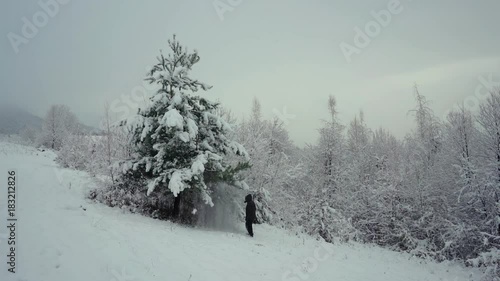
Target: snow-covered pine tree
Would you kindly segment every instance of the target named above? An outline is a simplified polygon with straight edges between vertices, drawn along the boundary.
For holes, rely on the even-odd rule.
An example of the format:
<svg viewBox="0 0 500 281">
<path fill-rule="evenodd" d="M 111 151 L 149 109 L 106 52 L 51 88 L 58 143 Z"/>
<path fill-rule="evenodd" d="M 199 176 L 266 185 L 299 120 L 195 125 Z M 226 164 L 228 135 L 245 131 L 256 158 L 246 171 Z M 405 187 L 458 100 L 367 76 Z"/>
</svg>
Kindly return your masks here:
<svg viewBox="0 0 500 281">
<path fill-rule="evenodd" d="M 237 182 L 235 176 L 240 170 L 248 167 L 246 160 L 233 167 L 225 160 L 225 156 L 231 153 L 242 156 L 249 157 L 243 146 L 227 137 L 231 129 L 230 125 L 226 122 L 216 113 L 219 105 L 204 98 L 188 94 L 196 92 L 200 89 L 206 91 L 212 87 L 189 77 L 189 73 L 192 68 L 200 59 L 196 50 L 190 53 L 187 48 L 181 45 L 174 36 L 168 43 L 171 53 L 166 56 L 162 53 L 158 58 L 158 63 L 153 66 L 146 79 L 149 83 L 159 85 L 159 90 L 150 98 L 150 102 L 145 108 L 140 109 L 136 117 L 126 121 L 122 124 L 131 127 L 133 131 L 131 141 L 135 151 L 130 159 L 123 163 L 122 170 L 126 176 L 145 179 L 147 183 L 147 195 L 158 192 L 175 196 L 172 214 L 174 218 L 179 216 L 181 198 L 192 203 L 194 199 L 189 197 L 199 196 L 206 204 L 213 205 L 210 194 L 211 190 L 208 183 L 217 181 L 229 183 Z"/>
</svg>

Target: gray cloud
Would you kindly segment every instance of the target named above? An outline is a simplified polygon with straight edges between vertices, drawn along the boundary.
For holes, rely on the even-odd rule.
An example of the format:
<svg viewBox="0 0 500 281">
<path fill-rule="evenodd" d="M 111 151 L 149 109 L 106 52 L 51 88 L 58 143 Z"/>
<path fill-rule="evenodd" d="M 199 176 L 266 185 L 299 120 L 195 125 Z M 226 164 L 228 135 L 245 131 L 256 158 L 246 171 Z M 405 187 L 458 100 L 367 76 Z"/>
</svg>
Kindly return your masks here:
<svg viewBox="0 0 500 281">
<path fill-rule="evenodd" d="M 16 55 L 7 36 L 11 32 L 21 35 L 24 17 L 31 19 L 41 8 L 36 1 L 6 1 L 2 10 L 0 31 L 4 36 L 1 45 L 1 101 L 17 103 L 39 115 L 43 115 L 50 105 L 56 103 L 66 103 L 86 124 L 97 125 L 103 109 L 103 104 L 131 94 L 133 88 L 142 84 L 146 66 L 154 63 L 159 49 L 164 49 L 168 38 L 174 33 L 187 45 L 198 50 L 202 58 L 193 75 L 215 87 L 206 96 L 218 100 L 238 114 L 248 113 L 253 96 L 260 98 L 264 115 L 271 117 L 274 109 L 281 111 L 284 107 L 295 116 L 288 124 L 291 136 L 298 144 L 314 141 L 321 119 L 327 117 L 326 97 L 331 94 L 336 95 L 342 120 L 347 123 L 360 109 L 364 110 L 368 124 L 374 128 L 382 126 L 402 137 L 413 123 L 405 113 L 413 106 L 412 89 L 414 81 L 421 86 L 421 92 L 430 98 L 437 113 L 443 112 L 473 93 L 479 76 L 489 73 L 500 74 L 500 40 L 497 29 L 497 15 L 500 5 L 498 1 L 400 1 L 405 10 L 393 18 L 359 55 L 355 55 L 351 63 L 347 62 L 339 47 L 340 42 L 353 42 L 355 26 L 362 28 L 373 18 L 370 12 L 384 9 L 390 1 L 262 1 L 243 1 L 225 14 L 222 22 L 211 1 L 70 1 L 37 32 L 27 44 L 21 44 Z"/>
</svg>

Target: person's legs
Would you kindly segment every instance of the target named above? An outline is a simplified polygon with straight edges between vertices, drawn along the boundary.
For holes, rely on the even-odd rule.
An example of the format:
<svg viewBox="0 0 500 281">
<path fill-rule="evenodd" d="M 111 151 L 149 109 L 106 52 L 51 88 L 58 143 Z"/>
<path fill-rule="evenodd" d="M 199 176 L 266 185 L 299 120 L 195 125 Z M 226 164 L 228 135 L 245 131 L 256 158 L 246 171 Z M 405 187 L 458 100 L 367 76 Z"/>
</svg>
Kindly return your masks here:
<svg viewBox="0 0 500 281">
<path fill-rule="evenodd" d="M 248 232 L 249 235 L 253 237 L 253 229 L 252 222 L 250 221 L 246 221 L 246 228 Z"/>
</svg>

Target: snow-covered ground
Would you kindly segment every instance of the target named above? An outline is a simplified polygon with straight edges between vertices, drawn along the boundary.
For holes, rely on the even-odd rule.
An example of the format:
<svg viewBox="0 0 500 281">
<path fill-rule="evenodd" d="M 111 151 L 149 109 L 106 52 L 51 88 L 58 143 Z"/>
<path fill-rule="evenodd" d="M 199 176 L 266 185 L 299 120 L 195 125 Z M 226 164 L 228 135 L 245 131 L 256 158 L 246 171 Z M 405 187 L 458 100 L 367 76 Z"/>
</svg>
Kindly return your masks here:
<svg viewBox="0 0 500 281">
<path fill-rule="evenodd" d="M 59 168 L 54 161 L 55 155 L 51 152 L 40 152 L 35 149 L 12 144 L 0 143 L 0 171 L 2 175 L 0 235 L 1 264 L 0 280 L 45 281 L 145 281 L 153 280 L 164 281 L 282 280 L 375 281 L 435 280 L 439 281 L 478 280 L 479 272 L 466 269 L 454 264 L 439 264 L 420 260 L 409 256 L 376 247 L 356 244 L 334 245 L 318 242 L 310 238 L 295 235 L 269 226 L 255 225 L 256 238 L 245 236 L 243 224 L 239 233 L 230 233 L 191 228 L 127 213 L 85 200 L 85 193 L 93 186 L 92 179 L 82 172 Z M 6 187 L 8 169 L 17 169 L 17 181 L 16 274 L 7 273 L 6 254 Z"/>
</svg>

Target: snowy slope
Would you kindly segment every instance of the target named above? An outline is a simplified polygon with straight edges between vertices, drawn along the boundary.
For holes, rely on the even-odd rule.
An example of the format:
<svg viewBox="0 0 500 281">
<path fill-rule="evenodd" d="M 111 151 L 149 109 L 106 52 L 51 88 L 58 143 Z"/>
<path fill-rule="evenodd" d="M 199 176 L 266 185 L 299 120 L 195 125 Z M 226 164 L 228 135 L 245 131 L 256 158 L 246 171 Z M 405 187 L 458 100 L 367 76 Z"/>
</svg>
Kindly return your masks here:
<svg viewBox="0 0 500 281">
<path fill-rule="evenodd" d="M 0 194 L 1 219 L 0 224 L 0 247 L 1 253 L 0 280 L 47 281 L 140 281 L 159 280 L 163 281 L 258 280 L 347 280 L 399 281 L 412 280 L 418 281 L 433 280 L 439 281 L 478 280 L 479 272 L 472 272 L 457 265 L 426 262 L 380 248 L 356 244 L 348 245 L 335 245 L 320 243 L 309 238 L 295 236 L 273 227 L 257 225 L 255 229 L 256 237 L 252 239 L 244 235 L 243 225 L 240 233 L 228 233 L 190 228 L 127 213 L 88 201 L 84 196 L 86 191 L 94 185 L 86 173 L 59 168 L 53 161 L 55 155 L 51 152 L 39 152 L 34 149 L 0 142 L 0 169 L 2 183 L 6 182 L 7 170 L 15 168 L 18 174 L 17 274 L 6 272 L 5 214 L 6 192 Z"/>
</svg>

